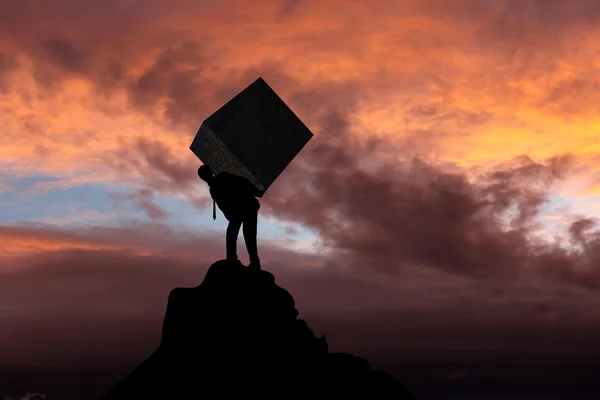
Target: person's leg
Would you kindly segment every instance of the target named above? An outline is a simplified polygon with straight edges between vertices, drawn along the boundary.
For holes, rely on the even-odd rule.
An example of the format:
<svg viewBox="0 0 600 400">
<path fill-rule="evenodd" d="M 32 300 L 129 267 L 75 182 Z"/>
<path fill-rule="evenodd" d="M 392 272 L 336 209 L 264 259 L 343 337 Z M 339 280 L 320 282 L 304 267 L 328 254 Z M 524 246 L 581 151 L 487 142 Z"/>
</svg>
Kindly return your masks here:
<svg viewBox="0 0 600 400">
<path fill-rule="evenodd" d="M 246 214 L 243 223 L 243 233 L 249 257 L 250 263 L 259 266 L 260 262 L 258 255 L 257 244 L 257 226 L 258 210 L 252 210 Z"/>
<path fill-rule="evenodd" d="M 238 219 L 230 220 L 227 228 L 226 239 L 226 244 L 227 260 L 234 261 L 238 261 L 237 250 L 237 238 L 242 224 L 242 220 Z"/>
</svg>

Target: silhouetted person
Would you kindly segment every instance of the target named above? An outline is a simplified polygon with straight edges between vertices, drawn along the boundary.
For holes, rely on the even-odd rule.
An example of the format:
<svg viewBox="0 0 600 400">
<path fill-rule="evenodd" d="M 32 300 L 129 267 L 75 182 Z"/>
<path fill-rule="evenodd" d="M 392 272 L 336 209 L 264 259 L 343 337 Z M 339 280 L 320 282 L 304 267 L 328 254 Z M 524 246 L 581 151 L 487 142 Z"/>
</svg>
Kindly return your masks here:
<svg viewBox="0 0 600 400">
<path fill-rule="evenodd" d="M 226 172 L 221 173 L 215 176 L 210 168 L 206 165 L 201 165 L 198 170 L 198 174 L 201 179 L 208 183 L 213 201 L 213 219 L 216 219 L 215 202 L 229 222 L 227 230 L 226 241 L 227 260 L 239 262 L 237 254 L 237 239 L 240 229 L 243 223 L 243 233 L 250 261 L 249 268 L 261 269 L 257 246 L 257 221 L 260 204 L 256 197 L 261 197 L 264 193 L 256 188 L 251 182 L 240 176 Z"/>
</svg>

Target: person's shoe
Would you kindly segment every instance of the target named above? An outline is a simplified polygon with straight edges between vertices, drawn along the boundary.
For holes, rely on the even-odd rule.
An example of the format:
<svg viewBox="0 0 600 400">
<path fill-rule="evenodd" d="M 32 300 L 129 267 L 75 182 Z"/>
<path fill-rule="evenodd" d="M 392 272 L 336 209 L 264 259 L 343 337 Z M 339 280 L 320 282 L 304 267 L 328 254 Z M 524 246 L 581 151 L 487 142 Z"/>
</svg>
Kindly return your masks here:
<svg viewBox="0 0 600 400">
<path fill-rule="evenodd" d="M 260 271 L 261 269 L 261 267 L 260 262 L 250 262 L 250 263 L 247 268 L 252 271 Z"/>
</svg>

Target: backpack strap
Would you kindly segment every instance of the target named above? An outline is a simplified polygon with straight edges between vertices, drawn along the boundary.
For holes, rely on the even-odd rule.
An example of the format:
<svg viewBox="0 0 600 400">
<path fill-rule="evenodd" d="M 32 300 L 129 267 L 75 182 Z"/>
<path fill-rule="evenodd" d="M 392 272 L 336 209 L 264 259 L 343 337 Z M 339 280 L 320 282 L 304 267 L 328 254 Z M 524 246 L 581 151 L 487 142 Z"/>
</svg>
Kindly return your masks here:
<svg viewBox="0 0 600 400">
<path fill-rule="evenodd" d="M 216 206 L 214 198 L 213 201 L 213 220 L 216 220 Z"/>
</svg>

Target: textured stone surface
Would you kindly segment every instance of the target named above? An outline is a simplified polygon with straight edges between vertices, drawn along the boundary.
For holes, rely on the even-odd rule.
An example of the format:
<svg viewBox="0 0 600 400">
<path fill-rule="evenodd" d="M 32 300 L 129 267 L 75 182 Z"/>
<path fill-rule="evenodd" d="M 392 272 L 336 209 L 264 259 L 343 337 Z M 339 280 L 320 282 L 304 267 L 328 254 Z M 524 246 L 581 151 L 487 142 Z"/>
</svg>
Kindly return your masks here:
<svg viewBox="0 0 600 400">
<path fill-rule="evenodd" d="M 202 162 L 210 167 L 215 174 L 226 171 L 245 177 L 261 190 L 266 191 L 269 187 L 314 135 L 262 78 L 259 78 L 223 106 L 203 122 L 190 148 Z"/>
</svg>

